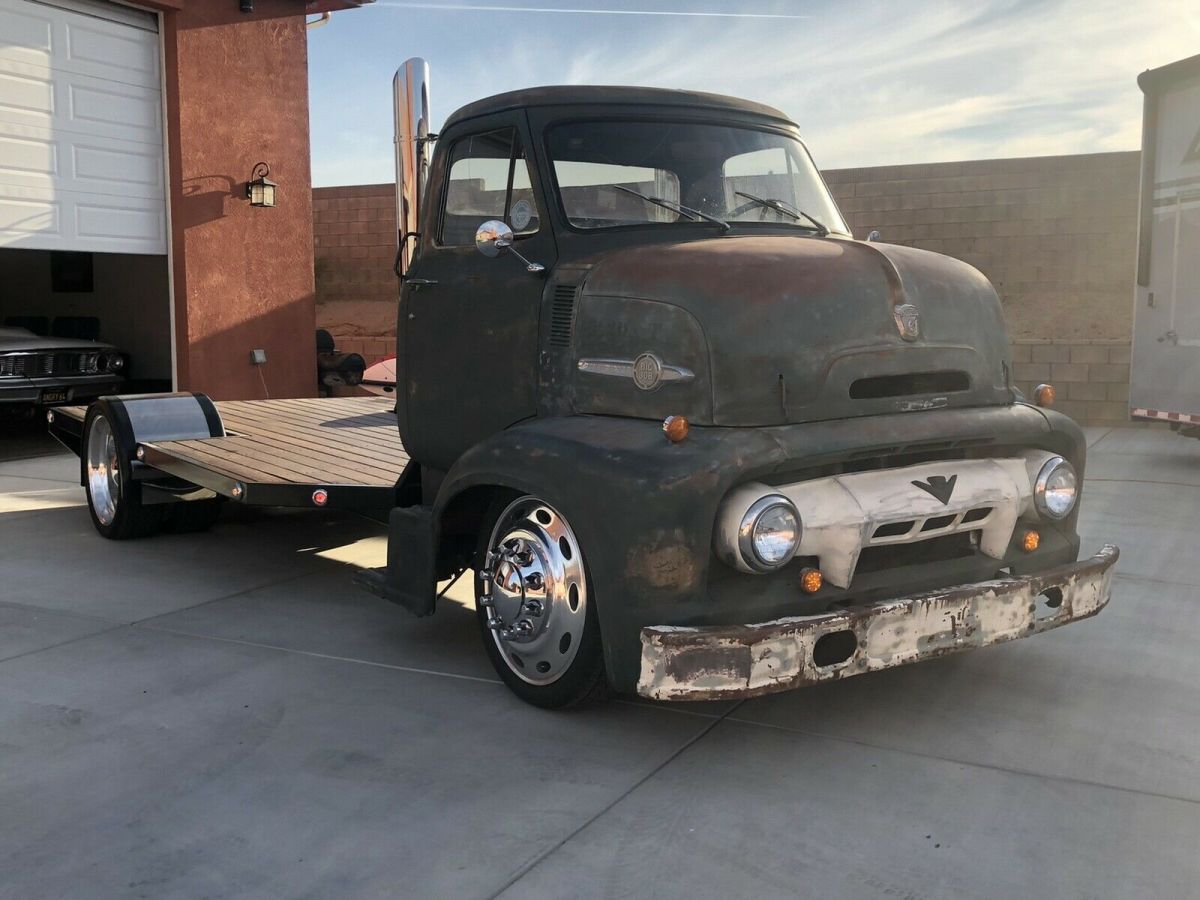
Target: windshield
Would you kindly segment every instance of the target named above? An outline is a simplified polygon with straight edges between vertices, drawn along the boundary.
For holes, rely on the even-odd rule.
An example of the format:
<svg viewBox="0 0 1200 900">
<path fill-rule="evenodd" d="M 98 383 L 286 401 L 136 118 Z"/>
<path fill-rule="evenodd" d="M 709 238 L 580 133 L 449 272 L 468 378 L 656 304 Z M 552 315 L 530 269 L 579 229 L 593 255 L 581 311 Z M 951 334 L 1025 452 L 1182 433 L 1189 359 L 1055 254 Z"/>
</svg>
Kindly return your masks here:
<svg viewBox="0 0 1200 900">
<path fill-rule="evenodd" d="M 589 229 L 684 222 L 711 223 L 714 218 L 733 225 L 781 225 L 815 233 L 850 233 L 807 151 L 798 140 L 784 134 L 723 125 L 670 122 L 626 122 L 598 121 L 561 124 L 548 130 L 548 146 L 564 210 L 572 226 Z"/>
</svg>

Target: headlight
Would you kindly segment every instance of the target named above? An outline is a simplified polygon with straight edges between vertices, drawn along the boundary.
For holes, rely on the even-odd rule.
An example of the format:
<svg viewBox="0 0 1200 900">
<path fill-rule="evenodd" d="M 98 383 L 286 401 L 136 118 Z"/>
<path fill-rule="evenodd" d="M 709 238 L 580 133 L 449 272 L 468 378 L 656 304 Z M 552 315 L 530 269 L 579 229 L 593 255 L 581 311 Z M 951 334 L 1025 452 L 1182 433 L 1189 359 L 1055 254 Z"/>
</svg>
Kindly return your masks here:
<svg viewBox="0 0 1200 900">
<path fill-rule="evenodd" d="M 1061 457 L 1055 456 L 1048 460 L 1041 468 L 1034 487 L 1034 499 L 1036 508 L 1043 516 L 1055 520 L 1062 520 L 1072 511 L 1077 501 L 1077 476 L 1071 464 Z"/>
<path fill-rule="evenodd" d="M 119 353 L 111 353 L 104 356 L 104 364 L 105 368 L 108 372 L 115 373 L 122 371 L 125 367 L 126 363 L 125 357 Z"/>
<path fill-rule="evenodd" d="M 739 550 L 746 564 L 757 571 L 764 572 L 780 568 L 792 559 L 800 543 L 802 526 L 799 514 L 792 502 L 782 495 L 775 494 L 760 498 L 749 509 L 743 517 L 739 529 Z"/>
</svg>

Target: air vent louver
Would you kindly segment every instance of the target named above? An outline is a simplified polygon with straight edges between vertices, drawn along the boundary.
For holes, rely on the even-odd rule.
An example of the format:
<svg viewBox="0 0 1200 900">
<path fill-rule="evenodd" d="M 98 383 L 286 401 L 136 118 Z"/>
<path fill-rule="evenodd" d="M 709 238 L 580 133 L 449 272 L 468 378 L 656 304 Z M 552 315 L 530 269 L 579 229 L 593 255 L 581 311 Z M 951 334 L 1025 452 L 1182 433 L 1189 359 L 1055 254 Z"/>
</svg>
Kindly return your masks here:
<svg viewBox="0 0 1200 900">
<path fill-rule="evenodd" d="M 576 302 L 580 286 L 572 284 L 557 284 L 554 289 L 552 302 L 549 341 L 550 345 L 556 347 L 567 347 L 571 346 Z"/>
</svg>

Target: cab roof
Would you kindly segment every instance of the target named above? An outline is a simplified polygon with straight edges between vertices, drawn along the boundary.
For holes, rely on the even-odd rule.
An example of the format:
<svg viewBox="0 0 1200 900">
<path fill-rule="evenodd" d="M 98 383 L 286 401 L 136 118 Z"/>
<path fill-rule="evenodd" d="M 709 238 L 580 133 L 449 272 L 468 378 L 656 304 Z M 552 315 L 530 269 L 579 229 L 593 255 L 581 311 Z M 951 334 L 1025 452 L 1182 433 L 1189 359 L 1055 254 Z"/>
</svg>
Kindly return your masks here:
<svg viewBox="0 0 1200 900">
<path fill-rule="evenodd" d="M 703 92 L 628 86 L 565 85 L 533 87 L 499 94 L 473 102 L 462 107 L 447 118 L 444 128 L 463 120 L 499 112 L 528 107 L 571 105 L 612 105 L 635 106 L 639 105 L 685 107 L 725 110 L 772 119 L 791 125 L 796 124 L 781 111 L 766 105 L 729 96 Z"/>
</svg>

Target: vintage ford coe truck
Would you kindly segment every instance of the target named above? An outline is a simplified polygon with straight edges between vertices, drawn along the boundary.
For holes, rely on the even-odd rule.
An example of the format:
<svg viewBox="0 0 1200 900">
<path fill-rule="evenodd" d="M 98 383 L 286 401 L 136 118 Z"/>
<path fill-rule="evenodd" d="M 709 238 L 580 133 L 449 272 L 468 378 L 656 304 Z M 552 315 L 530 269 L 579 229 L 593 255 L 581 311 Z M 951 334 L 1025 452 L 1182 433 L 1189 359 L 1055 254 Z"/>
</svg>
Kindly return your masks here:
<svg viewBox="0 0 1200 900">
<path fill-rule="evenodd" d="M 604 682 L 656 698 L 735 698 L 832 679 L 1023 636 L 1091 615 L 1107 602 L 1115 548 L 1077 564 L 1076 515 L 1086 449 L 1078 426 L 1060 414 L 1023 402 L 1012 386 L 1007 332 L 997 294 L 983 274 L 961 262 L 921 250 L 854 240 L 791 120 L 764 105 L 708 94 L 619 87 L 550 87 L 513 92 L 472 103 L 449 117 L 428 160 L 426 67 L 414 61 L 397 73 L 397 133 L 402 275 L 397 361 L 399 430 L 420 471 L 419 502 L 392 512 L 390 590 L 423 613 L 433 606 L 435 578 L 475 567 L 479 617 L 492 663 L 511 688 L 530 701 L 561 706 Z"/>
<path fill-rule="evenodd" d="M 466 105 L 430 135 L 426 65 L 412 59 L 396 75 L 400 295 L 395 415 L 407 460 L 387 504 L 388 565 L 360 578 L 373 591 L 423 616 L 435 612 L 439 582 L 474 571 L 479 626 L 495 671 L 516 694 L 537 705 L 562 707 L 614 689 L 665 700 L 744 697 L 837 679 L 1034 634 L 1096 614 L 1107 602 L 1117 549 L 1108 545 L 1080 563 L 1076 525 L 1086 446 L 1079 427 L 1051 409 L 1048 385 L 1029 403 L 1013 387 L 1004 317 L 993 285 L 972 266 L 934 253 L 853 238 L 791 119 L 768 106 L 710 94 L 624 87 L 545 87 L 504 94 Z M 246 502 L 257 486 L 206 479 L 202 466 L 176 464 L 186 447 L 142 441 L 136 421 L 125 440 L 83 438 L 84 477 L 102 502 L 134 502 L 103 475 L 135 451 L 142 464 Z M 209 403 L 201 426 L 207 443 L 221 442 Z M 336 505 L 336 484 L 313 490 L 313 503 Z M 104 422 L 103 404 L 88 417 Z"/>
</svg>

